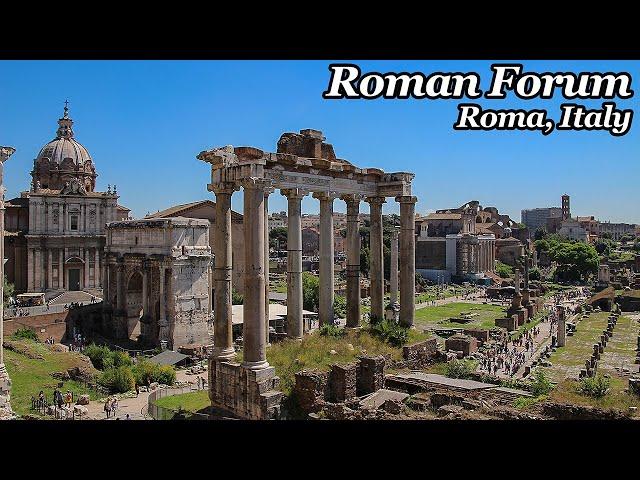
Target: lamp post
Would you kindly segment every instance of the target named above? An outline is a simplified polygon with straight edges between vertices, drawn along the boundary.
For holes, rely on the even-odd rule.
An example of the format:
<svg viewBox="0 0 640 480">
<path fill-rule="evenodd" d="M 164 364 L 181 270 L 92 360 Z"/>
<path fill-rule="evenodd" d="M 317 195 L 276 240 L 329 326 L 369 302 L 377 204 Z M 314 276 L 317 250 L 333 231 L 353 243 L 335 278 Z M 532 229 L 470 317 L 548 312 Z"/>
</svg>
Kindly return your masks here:
<svg viewBox="0 0 640 480">
<path fill-rule="evenodd" d="M 4 163 L 15 151 L 15 148 L 0 146 L 0 301 L 2 302 L 0 305 L 0 408 L 3 408 L 3 404 L 2 397 L 6 397 L 6 404 L 4 408 L 11 412 L 9 401 L 9 396 L 11 383 L 4 362 L 3 340 L 4 304 L 4 209 L 4 197 L 5 189 L 3 181 Z"/>
</svg>

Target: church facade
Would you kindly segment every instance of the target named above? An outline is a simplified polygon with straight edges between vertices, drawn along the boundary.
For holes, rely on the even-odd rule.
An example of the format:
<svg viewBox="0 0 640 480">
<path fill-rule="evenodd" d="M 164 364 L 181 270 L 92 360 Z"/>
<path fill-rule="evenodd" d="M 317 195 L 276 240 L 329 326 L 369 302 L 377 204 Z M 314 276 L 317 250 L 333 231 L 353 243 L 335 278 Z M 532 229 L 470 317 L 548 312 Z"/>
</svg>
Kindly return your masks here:
<svg viewBox="0 0 640 480">
<path fill-rule="evenodd" d="M 5 226 L 5 271 L 9 282 L 14 284 L 16 292 L 46 292 L 52 296 L 61 291 L 87 290 L 100 295 L 103 284 L 105 261 L 106 223 L 128 219 L 130 210 L 118 204 L 118 195 L 115 187 L 104 192 L 95 191 L 97 173 L 94 162 L 87 149 L 75 139 L 72 120 L 65 105 L 63 117 L 59 119 L 56 137 L 40 150 L 33 162 L 31 189 L 6 203 Z"/>
</svg>

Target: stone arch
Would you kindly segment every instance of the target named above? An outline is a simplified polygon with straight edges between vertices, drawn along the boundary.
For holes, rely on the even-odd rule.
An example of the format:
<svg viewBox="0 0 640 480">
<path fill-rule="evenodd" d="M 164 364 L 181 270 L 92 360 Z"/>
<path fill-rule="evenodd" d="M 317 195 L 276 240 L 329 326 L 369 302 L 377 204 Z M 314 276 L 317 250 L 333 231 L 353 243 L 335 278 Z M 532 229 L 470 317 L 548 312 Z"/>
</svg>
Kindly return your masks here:
<svg viewBox="0 0 640 480">
<path fill-rule="evenodd" d="M 129 337 L 134 337 L 141 334 L 141 329 L 140 320 L 143 314 L 142 310 L 143 302 L 142 297 L 143 293 L 142 288 L 143 283 L 142 274 L 139 269 L 135 269 L 130 274 L 126 276 L 125 287 L 125 308 L 126 312 Z"/>
</svg>

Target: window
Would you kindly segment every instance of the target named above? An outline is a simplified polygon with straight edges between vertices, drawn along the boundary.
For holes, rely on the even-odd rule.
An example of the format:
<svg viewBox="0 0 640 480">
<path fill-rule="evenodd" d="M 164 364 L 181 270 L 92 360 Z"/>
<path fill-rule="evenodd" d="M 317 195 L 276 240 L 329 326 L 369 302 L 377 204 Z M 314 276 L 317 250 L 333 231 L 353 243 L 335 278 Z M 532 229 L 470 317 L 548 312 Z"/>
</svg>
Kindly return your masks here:
<svg viewBox="0 0 640 480">
<path fill-rule="evenodd" d="M 78 229 L 79 217 L 78 215 L 71 215 L 70 218 L 70 230 L 75 231 L 79 230 Z"/>
</svg>

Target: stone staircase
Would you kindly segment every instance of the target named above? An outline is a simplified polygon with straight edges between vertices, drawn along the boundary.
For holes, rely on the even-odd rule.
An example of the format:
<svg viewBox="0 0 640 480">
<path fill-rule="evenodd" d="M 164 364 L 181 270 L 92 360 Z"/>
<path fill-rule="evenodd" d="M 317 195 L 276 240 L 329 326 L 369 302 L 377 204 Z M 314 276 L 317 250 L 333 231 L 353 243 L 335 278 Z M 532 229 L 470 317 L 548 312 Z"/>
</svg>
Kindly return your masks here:
<svg viewBox="0 0 640 480">
<path fill-rule="evenodd" d="M 49 303 L 51 305 L 61 305 L 73 303 L 91 303 L 91 299 L 96 296 L 84 291 L 66 291 L 54 297 Z M 96 297 L 97 302 L 103 299 Z"/>
</svg>

